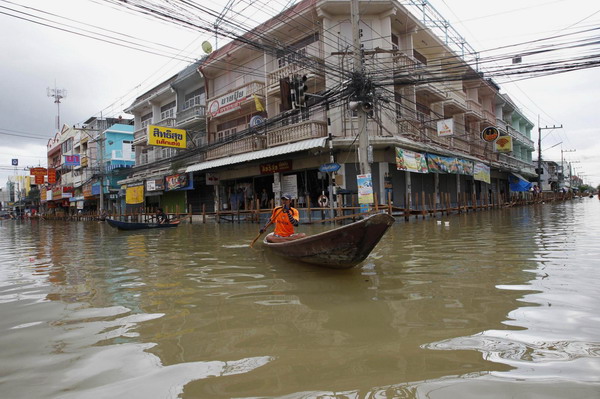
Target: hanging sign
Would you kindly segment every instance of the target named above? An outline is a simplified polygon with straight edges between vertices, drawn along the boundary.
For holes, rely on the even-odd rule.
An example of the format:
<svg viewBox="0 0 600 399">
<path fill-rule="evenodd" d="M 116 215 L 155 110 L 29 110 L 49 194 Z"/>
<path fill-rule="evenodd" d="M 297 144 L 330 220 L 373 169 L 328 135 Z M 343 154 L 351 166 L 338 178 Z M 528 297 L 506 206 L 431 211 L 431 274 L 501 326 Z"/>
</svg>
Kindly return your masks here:
<svg viewBox="0 0 600 399">
<path fill-rule="evenodd" d="M 497 152 L 504 153 L 508 153 L 513 151 L 513 145 L 512 136 L 500 136 L 495 142 L 495 148 Z"/>
<path fill-rule="evenodd" d="M 47 172 L 46 168 L 41 167 L 37 167 L 35 168 L 30 168 L 29 171 L 30 171 L 30 175 L 35 176 L 43 176 L 47 174 Z"/>
<path fill-rule="evenodd" d="M 165 147 L 182 148 L 187 148 L 186 135 L 186 130 L 182 129 L 176 129 L 168 127 L 149 125 L 147 128 L 147 140 L 149 145 Z"/>
<path fill-rule="evenodd" d="M 454 121 L 451 117 L 450 119 L 445 119 L 437 122 L 437 133 L 440 137 L 453 135 L 454 131 Z"/>
<path fill-rule="evenodd" d="M 494 142 L 500 135 L 499 131 L 496 127 L 490 126 L 485 128 L 484 128 L 481 133 L 481 137 L 483 141 L 490 142 Z"/>
<path fill-rule="evenodd" d="M 56 170 L 53 168 L 48 168 L 47 173 L 48 178 L 48 182 L 49 184 L 53 184 L 56 183 Z"/>
<path fill-rule="evenodd" d="M 320 166 L 319 169 L 320 172 L 326 172 L 331 173 L 329 172 L 334 172 L 338 171 L 341 167 L 341 165 L 337 163 L 327 163 Z"/>
</svg>

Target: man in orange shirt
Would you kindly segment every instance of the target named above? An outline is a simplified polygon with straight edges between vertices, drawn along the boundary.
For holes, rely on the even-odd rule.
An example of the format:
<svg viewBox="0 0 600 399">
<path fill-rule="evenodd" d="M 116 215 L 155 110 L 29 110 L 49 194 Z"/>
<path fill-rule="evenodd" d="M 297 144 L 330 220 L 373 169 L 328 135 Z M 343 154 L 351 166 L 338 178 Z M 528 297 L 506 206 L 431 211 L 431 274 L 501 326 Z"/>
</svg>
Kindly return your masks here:
<svg viewBox="0 0 600 399">
<path fill-rule="evenodd" d="M 275 229 L 273 234 L 266 237 L 269 242 L 283 242 L 305 237 L 305 233 L 295 233 L 294 227 L 299 225 L 299 211 L 291 206 L 291 195 L 287 194 L 283 194 L 281 198 L 282 206 L 274 208 L 270 219 L 267 225 L 259 231 L 262 235 L 270 223 L 275 223 Z"/>
</svg>

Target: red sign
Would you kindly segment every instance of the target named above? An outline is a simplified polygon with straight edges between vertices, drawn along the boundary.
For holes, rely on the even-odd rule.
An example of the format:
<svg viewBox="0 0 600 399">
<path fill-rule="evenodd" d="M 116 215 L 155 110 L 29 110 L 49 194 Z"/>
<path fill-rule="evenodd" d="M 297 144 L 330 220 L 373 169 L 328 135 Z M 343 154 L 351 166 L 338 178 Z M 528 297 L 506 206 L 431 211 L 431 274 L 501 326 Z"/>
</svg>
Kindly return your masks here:
<svg viewBox="0 0 600 399">
<path fill-rule="evenodd" d="M 35 184 L 39 185 L 44 183 L 45 178 L 44 180 L 45 175 L 35 175 Z"/>
<path fill-rule="evenodd" d="M 270 174 L 292 170 L 292 160 L 279 161 L 279 162 L 263 164 L 260 165 L 260 170 L 261 174 Z"/>
<path fill-rule="evenodd" d="M 48 168 L 48 182 L 49 184 L 53 184 L 56 183 L 56 170 L 53 168 Z"/>
<path fill-rule="evenodd" d="M 46 168 L 38 167 L 34 168 L 30 168 L 30 175 L 35 176 L 44 176 L 48 173 L 47 172 Z"/>
</svg>

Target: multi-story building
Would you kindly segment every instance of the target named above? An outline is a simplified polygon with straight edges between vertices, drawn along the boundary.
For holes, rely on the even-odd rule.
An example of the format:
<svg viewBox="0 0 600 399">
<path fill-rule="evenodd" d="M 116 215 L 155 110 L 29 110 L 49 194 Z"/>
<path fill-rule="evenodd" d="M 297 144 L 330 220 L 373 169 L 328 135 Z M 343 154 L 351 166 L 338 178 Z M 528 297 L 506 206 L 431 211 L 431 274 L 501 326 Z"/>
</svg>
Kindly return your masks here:
<svg viewBox="0 0 600 399">
<path fill-rule="evenodd" d="M 185 198 L 187 204 L 210 204 L 225 210 L 251 206 L 249 200 L 265 190 L 275 200 L 284 191 L 291 191 L 302 206 L 307 198 L 314 207 L 325 193 L 357 193 L 360 170 L 359 138 L 363 133 L 358 113 L 364 110 L 368 116 L 364 131 L 368 139 L 367 155 L 374 190 L 380 199 L 386 197 L 385 180 L 390 183 L 393 201 L 400 205 L 407 194 L 448 192 L 455 199 L 459 193 L 486 195 L 491 191 L 508 193 L 508 174 L 533 176 L 531 130 L 533 125 L 491 79 L 485 78 L 454 44 L 466 45 L 463 38 L 436 36 L 428 21 L 422 21 L 406 7 L 416 2 L 401 3 L 397 1 L 360 2 L 360 22 L 353 27 L 350 0 L 305 0 L 212 53 L 196 65 L 200 74 L 191 73 L 192 78 L 173 77 L 138 98 L 127 111 L 135 115 L 135 141 L 137 165 L 133 175 L 121 182 L 131 186 L 150 182 L 155 186 L 170 173 L 186 173 L 193 185 Z M 147 126 L 151 124 L 189 129 L 194 133 L 193 145 L 173 153 L 160 147 L 147 146 Z M 184 125 L 179 117 L 186 109 L 186 99 L 196 93 L 202 108 L 206 102 L 206 125 L 202 113 L 196 125 Z M 165 190 L 146 190 L 146 205 L 161 203 L 149 201 L 148 197 L 166 198 Z M 512 139 L 502 141 L 513 145 L 500 150 L 495 137 L 488 138 L 486 131 Z M 323 166 L 334 162 L 340 166 L 336 172 L 325 172 Z M 352 39 L 356 32 L 361 45 L 357 49 Z M 435 13 L 435 20 L 443 22 L 443 17 Z"/>
</svg>

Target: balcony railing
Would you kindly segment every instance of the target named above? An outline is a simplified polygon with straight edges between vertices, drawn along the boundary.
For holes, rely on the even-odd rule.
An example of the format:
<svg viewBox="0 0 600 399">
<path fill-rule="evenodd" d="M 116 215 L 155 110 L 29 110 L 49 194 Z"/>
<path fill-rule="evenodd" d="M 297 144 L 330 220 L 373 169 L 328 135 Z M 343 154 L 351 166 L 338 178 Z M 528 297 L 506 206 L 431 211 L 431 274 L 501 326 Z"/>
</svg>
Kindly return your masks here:
<svg viewBox="0 0 600 399">
<path fill-rule="evenodd" d="M 259 96 L 264 96 L 265 90 L 265 83 L 257 81 L 253 81 L 248 83 L 247 83 L 227 92 L 218 94 L 208 99 L 207 99 L 206 103 L 209 104 L 215 100 L 219 98 L 223 97 L 242 89 L 245 89 L 246 97 L 245 102 L 251 102 L 249 101 L 255 102 L 251 95 L 255 94 Z"/>
<path fill-rule="evenodd" d="M 476 101 L 471 99 L 467 99 L 466 101 L 467 105 L 467 111 L 475 115 L 480 118 L 483 118 L 482 109 L 481 105 L 477 102 Z"/>
<path fill-rule="evenodd" d="M 208 150 L 205 155 L 205 160 L 210 160 L 220 158 L 227 156 L 261 150 L 266 148 L 266 136 L 255 136 L 243 138 L 230 143 L 226 143 L 216 148 Z"/>
<path fill-rule="evenodd" d="M 301 63 L 292 63 L 268 73 L 267 80 L 269 87 L 278 86 L 281 79 L 288 77 L 292 75 L 300 75 L 298 76 L 314 74 L 317 75 L 323 75 L 319 70 L 319 66 L 320 60 L 315 58 L 312 62 L 308 61 Z"/>
<path fill-rule="evenodd" d="M 280 145 L 314 138 L 325 137 L 327 136 L 327 126 L 326 122 L 318 121 L 307 121 L 285 126 L 267 133 L 267 146 L 271 147 Z"/>
<path fill-rule="evenodd" d="M 186 125 L 191 123 L 200 121 L 205 120 L 206 114 L 206 109 L 204 105 L 194 105 L 183 110 L 177 112 L 176 119 L 177 126 Z"/>
</svg>

